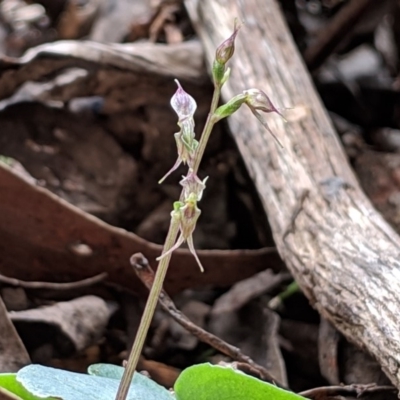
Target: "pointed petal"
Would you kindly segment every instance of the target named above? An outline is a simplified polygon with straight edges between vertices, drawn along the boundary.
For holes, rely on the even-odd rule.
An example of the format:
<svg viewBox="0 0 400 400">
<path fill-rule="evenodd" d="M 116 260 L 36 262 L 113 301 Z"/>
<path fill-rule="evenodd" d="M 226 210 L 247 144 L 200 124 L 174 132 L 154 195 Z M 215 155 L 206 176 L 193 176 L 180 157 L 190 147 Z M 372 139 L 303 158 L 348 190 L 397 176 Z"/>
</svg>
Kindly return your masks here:
<svg viewBox="0 0 400 400">
<path fill-rule="evenodd" d="M 277 142 L 281 148 L 285 148 L 284 147 L 278 139 L 277 137 L 272 131 L 269 127 L 263 116 L 258 111 L 251 108 L 250 109 L 252 112 L 257 118 L 261 123 L 269 132 Z"/>
<path fill-rule="evenodd" d="M 179 156 L 178 158 L 173 166 L 158 182 L 160 184 L 174 171 L 179 167 L 182 162 L 181 158 Z"/>
<path fill-rule="evenodd" d="M 175 93 L 172 97 L 170 103 L 172 107 L 177 114 L 179 119 L 183 119 L 193 115 L 197 107 L 196 100 L 195 102 L 194 98 L 184 91 L 178 80 L 174 79 L 178 86 L 178 88 Z"/>
<path fill-rule="evenodd" d="M 195 250 L 193 242 L 193 238 L 191 234 L 187 239 L 187 243 L 190 251 L 195 258 L 202 273 L 203 271 L 204 273 L 204 269 L 199 259 Z"/>
<path fill-rule="evenodd" d="M 185 241 L 182 235 L 183 234 L 181 234 L 178 239 L 174 246 L 169 249 L 169 250 L 158 257 L 157 256 L 156 260 L 159 261 L 168 255 L 169 255 L 174 251 L 180 247 L 184 242 Z"/>
</svg>

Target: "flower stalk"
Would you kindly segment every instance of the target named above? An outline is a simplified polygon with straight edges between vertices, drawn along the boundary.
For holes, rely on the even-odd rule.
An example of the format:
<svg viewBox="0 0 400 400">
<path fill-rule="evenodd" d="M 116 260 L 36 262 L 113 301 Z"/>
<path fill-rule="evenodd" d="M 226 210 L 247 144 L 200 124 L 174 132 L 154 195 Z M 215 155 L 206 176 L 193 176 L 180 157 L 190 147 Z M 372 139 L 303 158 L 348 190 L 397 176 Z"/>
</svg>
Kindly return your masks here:
<svg viewBox="0 0 400 400">
<path fill-rule="evenodd" d="M 171 214 L 171 222 L 162 253 L 157 259 L 159 263 L 133 346 L 117 393 L 116 400 L 125 400 L 152 320 L 167 271 L 172 253 L 186 241 L 189 249 L 199 266 L 202 273 L 204 269 L 194 248 L 193 235 L 197 221 L 201 213 L 198 204 L 203 195 L 207 178 L 202 180 L 197 176 L 198 170 L 214 125 L 220 120 L 233 114 L 245 103 L 253 113 L 271 133 L 275 137 L 270 130 L 261 113 L 275 112 L 281 115 L 264 92 L 257 89 L 250 89 L 236 96 L 224 105 L 218 107 L 221 93 L 221 89 L 229 78 L 230 71 L 226 64 L 233 55 L 235 47 L 235 40 L 240 27 L 235 20 L 234 30 L 231 36 L 227 39 L 217 48 L 212 71 L 214 90 L 209 113 L 199 142 L 195 137 L 193 116 L 197 106 L 195 100 L 187 93 L 183 89 L 177 80 L 178 89 L 171 99 L 171 105 L 178 116 L 178 125 L 181 130 L 174 135 L 177 147 L 178 158 L 173 166 L 159 182 L 163 181 L 182 164 L 188 165 L 188 172 L 180 182 L 182 189 L 179 201 L 174 203 L 174 208 Z"/>
<path fill-rule="evenodd" d="M 140 323 L 132 350 L 126 364 L 123 376 L 116 396 L 116 400 L 125 400 L 128 394 L 134 373 L 136 369 L 146 338 L 163 285 L 164 280 L 168 269 L 171 254 L 169 254 L 160 261 L 158 266 L 153 285 L 150 291 L 146 305 Z M 171 219 L 169 230 L 166 239 L 164 247 L 164 251 L 168 251 L 174 244 L 179 230 L 179 221 L 171 217 Z"/>
</svg>

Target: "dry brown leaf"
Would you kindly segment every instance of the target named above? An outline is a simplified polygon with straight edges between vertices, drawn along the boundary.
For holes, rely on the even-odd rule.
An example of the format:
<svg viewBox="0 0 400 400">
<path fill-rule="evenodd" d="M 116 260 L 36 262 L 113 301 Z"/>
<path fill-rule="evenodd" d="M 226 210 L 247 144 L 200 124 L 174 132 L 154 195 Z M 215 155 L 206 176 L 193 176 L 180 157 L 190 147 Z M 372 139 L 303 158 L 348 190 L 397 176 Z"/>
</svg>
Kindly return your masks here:
<svg viewBox="0 0 400 400">
<path fill-rule="evenodd" d="M 24 346 L 8 315 L 2 299 L 0 298 L 0 372 L 16 372 L 24 366 L 30 364 L 30 358 Z"/>
<path fill-rule="evenodd" d="M 28 280 L 62 282 L 75 281 L 105 272 L 109 274 L 109 281 L 134 290 L 143 295 L 147 293 L 129 265 L 129 258 L 133 253 L 142 252 L 152 262 L 160 255 L 162 247 L 148 242 L 125 230 L 113 227 L 85 213 L 46 190 L 26 181 L 9 170 L 5 165 L 0 163 L 0 248 L 1 260 L 0 273 L 12 277 Z M 278 270 L 282 267 L 282 262 L 273 247 L 257 250 L 237 250 L 231 251 L 209 250 L 197 251 L 206 270 L 204 274 L 199 273 L 196 263 L 189 251 L 182 249 L 177 250 L 172 257 L 170 269 L 166 279 L 165 287 L 172 295 L 186 288 L 214 284 L 220 286 L 227 286 L 267 268 Z M 74 251 L 76 244 L 85 245 L 86 252 Z"/>
</svg>

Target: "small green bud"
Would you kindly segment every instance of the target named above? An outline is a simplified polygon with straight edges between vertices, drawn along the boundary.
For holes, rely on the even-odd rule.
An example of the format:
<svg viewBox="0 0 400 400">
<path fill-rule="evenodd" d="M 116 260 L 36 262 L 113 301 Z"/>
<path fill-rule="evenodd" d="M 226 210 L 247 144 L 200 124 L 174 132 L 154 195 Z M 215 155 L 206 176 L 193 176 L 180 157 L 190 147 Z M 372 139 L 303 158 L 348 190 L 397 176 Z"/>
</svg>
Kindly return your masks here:
<svg viewBox="0 0 400 400">
<path fill-rule="evenodd" d="M 239 94 L 231 99 L 229 102 L 217 108 L 214 114 L 217 118 L 219 120 L 220 120 L 229 116 L 236 112 L 241 106 L 242 104 L 246 102 L 247 96 L 244 94 Z"/>
<path fill-rule="evenodd" d="M 221 81 L 221 86 L 222 86 L 226 83 L 230 76 L 231 69 L 228 67 L 225 72 Z"/>
<path fill-rule="evenodd" d="M 180 201 L 175 201 L 173 204 L 173 212 L 177 212 L 178 211 L 179 213 L 180 209 L 184 206 L 184 203 Z"/>
<path fill-rule="evenodd" d="M 225 74 L 225 65 L 220 63 L 216 60 L 213 63 L 212 71 L 214 84 L 217 86 L 222 86 L 222 82 L 224 78 Z"/>
</svg>

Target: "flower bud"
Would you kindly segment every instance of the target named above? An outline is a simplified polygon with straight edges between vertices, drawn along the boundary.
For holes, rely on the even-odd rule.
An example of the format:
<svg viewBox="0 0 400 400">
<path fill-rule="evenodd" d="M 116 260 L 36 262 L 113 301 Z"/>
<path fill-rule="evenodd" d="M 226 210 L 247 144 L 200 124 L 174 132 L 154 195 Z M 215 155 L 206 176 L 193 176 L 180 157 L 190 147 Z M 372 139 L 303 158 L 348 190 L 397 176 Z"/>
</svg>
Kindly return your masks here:
<svg viewBox="0 0 400 400">
<path fill-rule="evenodd" d="M 225 65 L 229 59 L 233 56 L 235 48 L 234 42 L 238 32 L 240 28 L 241 27 L 237 25 L 237 21 L 235 20 L 234 32 L 233 32 L 231 36 L 227 39 L 217 48 L 216 53 L 216 58 L 215 56 L 216 61 L 220 64 Z"/>
<path fill-rule="evenodd" d="M 182 201 L 175 201 L 173 204 L 173 210 L 171 213 L 171 217 L 177 220 L 180 220 L 181 218 L 181 213 L 180 211 L 184 204 Z"/>
<path fill-rule="evenodd" d="M 175 93 L 172 97 L 170 103 L 172 107 L 177 114 L 180 120 L 193 116 L 194 113 L 197 107 L 196 100 L 195 102 L 194 98 L 184 91 L 178 80 L 175 80 L 178 86 L 178 88 Z"/>
</svg>

